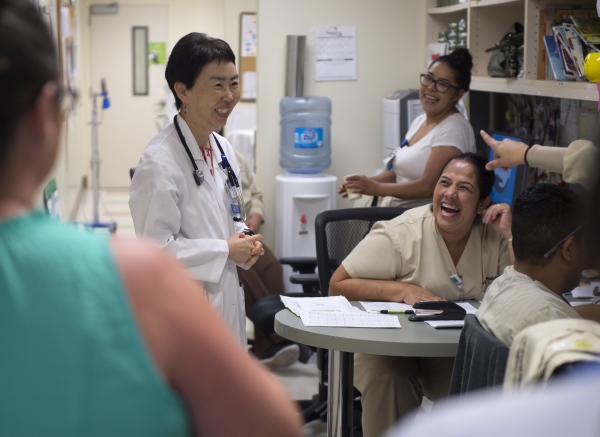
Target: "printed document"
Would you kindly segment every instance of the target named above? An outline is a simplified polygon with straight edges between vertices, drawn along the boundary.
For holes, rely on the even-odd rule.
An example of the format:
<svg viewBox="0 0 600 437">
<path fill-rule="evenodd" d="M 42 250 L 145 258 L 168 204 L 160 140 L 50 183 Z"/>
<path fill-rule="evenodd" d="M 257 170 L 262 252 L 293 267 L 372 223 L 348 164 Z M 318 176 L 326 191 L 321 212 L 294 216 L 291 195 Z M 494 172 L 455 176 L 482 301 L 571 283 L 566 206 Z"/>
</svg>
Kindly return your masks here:
<svg viewBox="0 0 600 437">
<path fill-rule="evenodd" d="M 398 317 L 394 315 L 376 314 L 370 314 L 352 306 L 348 300 L 343 296 L 339 296 L 312 298 L 293 298 L 285 296 L 281 296 L 281 300 L 288 309 L 301 318 L 305 326 L 323 326 L 350 327 L 401 328 Z"/>
</svg>

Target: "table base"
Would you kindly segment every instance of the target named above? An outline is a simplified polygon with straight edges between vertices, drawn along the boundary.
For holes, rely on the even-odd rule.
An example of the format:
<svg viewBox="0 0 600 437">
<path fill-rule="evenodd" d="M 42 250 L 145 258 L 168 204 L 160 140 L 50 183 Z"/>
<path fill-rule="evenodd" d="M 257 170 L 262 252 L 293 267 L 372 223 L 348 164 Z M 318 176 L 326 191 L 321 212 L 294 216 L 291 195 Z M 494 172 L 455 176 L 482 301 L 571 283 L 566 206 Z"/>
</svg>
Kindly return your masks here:
<svg viewBox="0 0 600 437">
<path fill-rule="evenodd" d="M 327 431 L 327 437 L 352 437 L 353 427 L 353 408 L 354 388 L 353 384 L 354 354 L 349 352 L 344 352 L 333 350 L 329 350 L 329 365 Z"/>
</svg>

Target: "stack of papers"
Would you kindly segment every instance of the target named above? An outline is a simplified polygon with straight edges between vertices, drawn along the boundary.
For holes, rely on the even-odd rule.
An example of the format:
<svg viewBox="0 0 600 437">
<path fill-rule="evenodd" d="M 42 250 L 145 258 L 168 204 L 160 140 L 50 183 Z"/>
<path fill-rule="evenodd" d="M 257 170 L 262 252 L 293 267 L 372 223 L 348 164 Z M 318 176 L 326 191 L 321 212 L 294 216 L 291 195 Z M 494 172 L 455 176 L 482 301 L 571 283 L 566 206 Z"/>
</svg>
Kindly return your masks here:
<svg viewBox="0 0 600 437">
<path fill-rule="evenodd" d="M 375 314 L 370 314 L 353 307 L 345 297 L 341 296 L 314 298 L 293 298 L 285 296 L 281 296 L 281 300 L 288 309 L 301 318 L 305 326 L 357 327 L 390 328 L 401 328 L 398 317 L 393 315 Z"/>
</svg>

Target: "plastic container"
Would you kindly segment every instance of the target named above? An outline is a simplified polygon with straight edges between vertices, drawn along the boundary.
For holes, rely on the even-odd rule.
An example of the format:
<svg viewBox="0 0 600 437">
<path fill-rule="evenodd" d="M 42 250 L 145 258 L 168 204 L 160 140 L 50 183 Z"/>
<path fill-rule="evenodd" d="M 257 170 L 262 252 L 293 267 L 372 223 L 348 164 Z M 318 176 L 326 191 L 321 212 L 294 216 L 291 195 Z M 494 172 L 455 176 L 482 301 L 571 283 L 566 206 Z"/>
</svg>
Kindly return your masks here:
<svg viewBox="0 0 600 437">
<path fill-rule="evenodd" d="M 281 127 L 280 150 L 280 166 L 291 173 L 302 174 L 315 174 L 323 172 L 331 166 L 331 102 L 329 98 L 323 97 L 284 97 L 280 102 Z"/>
</svg>

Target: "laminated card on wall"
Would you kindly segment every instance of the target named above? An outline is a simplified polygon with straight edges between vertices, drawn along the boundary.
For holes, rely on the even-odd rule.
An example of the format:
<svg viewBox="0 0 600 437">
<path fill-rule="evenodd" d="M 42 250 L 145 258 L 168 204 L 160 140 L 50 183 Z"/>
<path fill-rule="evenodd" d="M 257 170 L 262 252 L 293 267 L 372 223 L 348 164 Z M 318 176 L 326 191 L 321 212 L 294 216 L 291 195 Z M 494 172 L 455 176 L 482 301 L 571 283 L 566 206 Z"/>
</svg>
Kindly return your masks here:
<svg viewBox="0 0 600 437">
<path fill-rule="evenodd" d="M 314 75 L 314 81 L 321 81 L 356 80 L 357 76 L 356 30 L 356 26 L 332 26 L 328 27 L 314 27 L 314 54 L 315 58 Z"/>
</svg>

